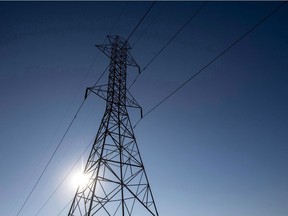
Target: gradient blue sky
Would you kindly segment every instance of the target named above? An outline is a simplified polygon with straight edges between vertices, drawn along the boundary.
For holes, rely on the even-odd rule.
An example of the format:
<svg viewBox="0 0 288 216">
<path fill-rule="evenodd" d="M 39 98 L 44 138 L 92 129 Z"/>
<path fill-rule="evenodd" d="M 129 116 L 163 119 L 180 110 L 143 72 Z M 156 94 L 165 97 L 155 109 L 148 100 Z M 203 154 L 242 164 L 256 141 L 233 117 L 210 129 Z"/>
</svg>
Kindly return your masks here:
<svg viewBox="0 0 288 216">
<path fill-rule="evenodd" d="M 160 215 L 171 216 L 179 215 L 192 216 L 288 216 L 288 84 L 288 6 L 284 5 L 279 11 L 191 82 L 141 121 L 135 132 Z M 152 2 L 0 2 L 0 174 L 0 215 L 11 216 L 16 214 L 33 186 L 83 99 L 85 88 L 94 83 L 108 64 L 108 59 L 95 48 L 94 44 L 102 44 L 107 34 L 117 34 L 126 38 Z M 148 68 L 140 77 L 131 90 L 132 94 L 143 107 L 144 113 L 200 69 L 241 35 L 277 6 L 281 2 L 209 2 L 201 12 Z M 98 98 L 92 94 L 88 99 L 48 169 L 20 215 L 33 216 L 54 190 L 95 134 L 106 105 Z M 203 2 L 157 2 L 143 23 L 131 38 L 132 54 L 140 66 L 144 66 L 200 6 Z M 57 215 L 74 195 L 70 176 L 38 215 L 46 216 Z M 129 69 L 128 74 L 130 84 L 137 74 L 135 69 Z M 133 123 L 139 119 L 138 112 L 131 111 Z M 106 83 L 107 75 L 101 81 Z M 67 215 L 67 209 L 61 214 Z M 79 162 L 77 169 L 82 168 Z"/>
</svg>

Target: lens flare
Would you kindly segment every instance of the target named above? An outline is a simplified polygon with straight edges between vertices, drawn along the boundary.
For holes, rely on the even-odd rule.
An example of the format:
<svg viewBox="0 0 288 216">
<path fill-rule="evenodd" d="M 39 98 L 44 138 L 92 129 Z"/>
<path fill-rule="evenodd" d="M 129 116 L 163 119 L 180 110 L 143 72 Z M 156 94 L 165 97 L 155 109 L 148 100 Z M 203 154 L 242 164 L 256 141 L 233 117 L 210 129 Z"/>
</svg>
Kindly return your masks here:
<svg viewBox="0 0 288 216">
<path fill-rule="evenodd" d="M 87 185 L 89 181 L 89 177 L 88 175 L 83 173 L 79 171 L 80 172 L 75 173 L 73 177 L 72 178 L 72 183 L 73 187 L 77 187 L 76 188 L 78 187 L 85 188 Z"/>
</svg>

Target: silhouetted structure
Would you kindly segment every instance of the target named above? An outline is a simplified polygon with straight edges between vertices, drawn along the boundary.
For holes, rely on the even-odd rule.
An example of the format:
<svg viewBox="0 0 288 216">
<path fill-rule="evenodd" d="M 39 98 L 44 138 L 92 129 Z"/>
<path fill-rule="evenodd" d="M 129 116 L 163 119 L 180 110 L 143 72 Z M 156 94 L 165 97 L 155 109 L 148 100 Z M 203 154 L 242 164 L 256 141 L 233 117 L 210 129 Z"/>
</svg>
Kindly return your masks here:
<svg viewBox="0 0 288 216">
<path fill-rule="evenodd" d="M 139 67 L 129 52 L 129 44 L 125 40 L 118 36 L 108 36 L 110 44 L 97 46 L 102 52 L 110 58 L 109 78 L 108 84 L 89 88 L 86 91 L 86 98 L 88 92 L 92 92 L 106 100 L 106 109 L 98 131 L 84 171 L 84 174 L 89 176 L 89 183 L 84 187 L 78 187 L 69 212 L 68 216 L 90 216 L 94 215 L 109 216 L 131 215 L 144 216 L 149 215 L 158 216 L 158 214 L 151 190 L 136 141 L 127 110 L 127 107 L 141 108 L 126 88 L 126 69 L 128 65 L 140 68 Z"/>
</svg>

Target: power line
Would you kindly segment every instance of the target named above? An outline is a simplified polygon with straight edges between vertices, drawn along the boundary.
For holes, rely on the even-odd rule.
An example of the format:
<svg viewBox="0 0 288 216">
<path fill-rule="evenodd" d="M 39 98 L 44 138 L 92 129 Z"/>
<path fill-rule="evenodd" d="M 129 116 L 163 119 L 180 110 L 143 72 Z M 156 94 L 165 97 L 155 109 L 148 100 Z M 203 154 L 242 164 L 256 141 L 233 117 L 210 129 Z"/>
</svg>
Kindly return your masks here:
<svg viewBox="0 0 288 216">
<path fill-rule="evenodd" d="M 190 17 L 189 18 L 184 24 L 170 39 L 155 55 L 146 65 L 136 77 L 130 86 L 129 89 L 132 87 L 139 77 L 142 72 L 146 70 L 149 65 L 159 56 L 170 43 L 174 40 L 187 25 L 197 16 L 207 3 L 207 1 L 205 1 L 197 11 Z"/>
<path fill-rule="evenodd" d="M 156 12 L 154 16 L 151 19 L 149 23 L 145 23 L 147 24 L 143 27 L 141 32 L 139 32 L 137 38 L 134 39 L 134 41 L 133 46 L 131 43 L 130 46 L 131 44 L 131 48 L 132 50 L 135 46 L 144 35 L 147 30 L 148 29 L 152 26 L 153 26 L 154 23 L 157 18 L 158 20 L 158 18 L 161 14 L 162 13 Z M 163 10 L 163 5 L 161 5 L 161 10 Z"/>
<path fill-rule="evenodd" d="M 237 44 L 244 38 L 253 31 L 264 22 L 271 16 L 281 7 L 287 2 L 284 2 L 276 8 L 271 12 L 268 14 L 255 25 L 245 33 L 236 40 L 213 59 L 201 69 L 196 73 L 189 78 L 167 96 L 158 103 L 146 113 L 143 115 L 143 119 L 145 117 L 158 107 L 183 87 L 207 68 L 233 47 Z M 144 71 L 157 57 L 171 42 L 189 23 L 196 15 L 200 12 L 207 2 L 205 2 L 197 11 L 176 33 L 159 51 L 149 62 L 144 68 L 142 71 Z M 60 184 L 44 204 L 38 212 L 42 209 L 56 192 L 67 177 L 74 167 L 78 162 L 80 159 L 77 160 L 77 161 L 69 171 Z M 151 9 L 155 3 L 154 1 L 153 3 L 132 32 L 128 38 L 129 39 L 135 31 L 142 21 L 143 19 Z M 107 67 L 105 71 L 102 74 L 99 79 L 95 84 L 96 85 L 97 83 L 101 78 L 104 74 L 108 67 Z M 135 124 L 134 129 L 137 125 L 141 120 L 141 119 Z M 65 209 L 70 202 L 65 206 L 65 208 L 63 209 Z M 76 114 L 73 120 L 76 118 L 77 114 Z M 81 108 L 83 104 L 83 102 L 80 107 L 81 110 Z M 84 150 L 86 151 L 88 147 Z M 135 82 L 131 83 L 134 84 Z"/>
<path fill-rule="evenodd" d="M 84 104 L 85 100 L 83 100 L 77 111 L 69 125 L 66 130 L 60 141 L 52 154 L 45 166 L 37 180 L 33 187 L 29 193 L 29 194 L 25 200 L 17 214 L 17 216 L 19 215 L 23 208 L 26 204 L 32 194 L 42 177 L 45 172 L 50 164 L 55 155 L 63 141 L 71 127 L 77 116 L 81 109 Z"/>
<path fill-rule="evenodd" d="M 153 7 L 155 5 L 156 1 L 153 1 L 153 3 L 151 5 L 139 21 L 138 23 L 132 31 L 128 37 L 126 41 L 128 41 L 135 32 L 142 22 Z"/>
<path fill-rule="evenodd" d="M 253 31 L 264 22 L 271 16 L 281 7 L 287 2 L 284 2 L 276 8 L 271 12 L 268 14 L 255 25 L 244 34 L 241 36 L 236 40 L 229 46 L 220 53 L 213 59 L 200 70 L 189 78 L 177 88 L 173 91 L 167 96 L 158 103 L 151 109 L 146 113 L 144 114 L 143 118 L 147 116 L 149 114 L 164 102 L 170 97 L 178 91 L 203 71 L 217 60 L 229 50 L 237 44 L 244 38 Z M 191 17 L 182 27 L 165 45 L 150 61 L 144 68 L 143 71 L 152 63 L 155 59 L 169 44 L 187 25 L 191 20 Z M 49 200 L 56 192 L 72 170 L 76 164 L 77 164 L 81 157 L 80 157 L 67 174 L 60 184 L 49 198 L 45 203 L 44 206 Z M 197 15 L 201 9 L 205 6 L 206 2 L 202 5 L 202 6 L 196 13 L 193 17 Z M 61 214 L 71 201 L 69 201 L 69 202 L 64 208 L 58 215 Z M 134 129 L 140 121 L 141 119 L 135 124 Z M 99 79 L 99 81 L 102 76 L 107 69 L 104 71 Z M 133 29 L 132 33 L 136 32 Z M 150 6 L 149 10 L 152 8 Z M 130 35 L 128 38 L 132 37 Z M 86 151 L 88 147 L 84 150 Z M 41 209 L 44 207 L 42 205 Z M 139 22 L 138 25 L 139 27 Z"/>
<path fill-rule="evenodd" d="M 58 216 L 66 209 L 73 200 L 72 198 L 64 207 L 57 215 Z"/>
<path fill-rule="evenodd" d="M 93 138 L 89 144 L 87 146 L 81 155 L 69 170 L 53 192 L 40 208 L 35 215 L 35 216 L 39 215 L 39 214 L 46 205 L 59 189 L 64 182 L 72 171 L 77 164 L 81 159 L 90 146 L 93 142 L 93 140 L 96 138 Z"/>
<path fill-rule="evenodd" d="M 226 48 L 215 57 L 207 64 L 201 69 L 190 77 L 187 80 L 174 90 L 167 96 L 159 102 L 147 112 L 143 115 L 143 118 L 139 119 L 136 123 L 133 128 L 134 128 L 138 125 L 141 120 L 149 114 L 163 103 L 169 98 L 177 92 L 188 83 L 202 72 L 217 60 L 228 51 L 237 44 L 244 38 L 249 34 L 252 32 L 269 18 L 284 5 L 288 1 L 284 1 L 277 7 L 272 11 L 265 16 L 259 21 L 251 28 L 245 33 L 242 35 Z"/>
</svg>

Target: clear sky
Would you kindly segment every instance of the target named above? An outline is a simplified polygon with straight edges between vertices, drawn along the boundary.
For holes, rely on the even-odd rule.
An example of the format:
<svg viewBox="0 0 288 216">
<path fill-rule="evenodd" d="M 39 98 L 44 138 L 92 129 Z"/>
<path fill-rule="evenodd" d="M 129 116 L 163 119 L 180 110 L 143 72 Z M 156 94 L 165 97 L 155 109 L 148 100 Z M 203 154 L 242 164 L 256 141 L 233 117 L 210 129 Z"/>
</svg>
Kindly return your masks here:
<svg viewBox="0 0 288 216">
<path fill-rule="evenodd" d="M 288 5 L 286 4 L 260 26 L 174 95 L 143 119 L 135 129 L 135 133 L 160 216 L 180 216 L 288 216 L 288 211 L 288 47 Z M 126 39 L 152 2 L 0 2 L 0 204 L 0 215 L 12 216 L 16 215 L 60 140 L 82 101 L 86 87 L 93 85 L 109 62 L 107 58 L 96 49 L 95 44 L 102 44 L 107 34 L 118 34 Z M 133 95 L 146 112 L 201 68 L 277 6 L 281 2 L 208 2 L 204 8 L 152 64 L 143 73 L 131 89 Z M 105 108 L 103 101 L 92 94 L 87 100 L 47 170 L 20 215 L 33 216 L 53 192 L 94 136 L 97 130 Z M 144 67 L 149 61 L 204 2 L 157 2 L 130 40 L 132 54 L 140 66 Z M 70 175 L 38 215 L 44 216 L 57 215 L 75 194 Z M 128 76 L 129 84 L 136 77 L 137 71 L 129 67 Z M 136 123 L 140 113 L 131 110 L 132 123 Z M 107 73 L 100 82 L 107 83 Z M 82 168 L 80 162 L 72 173 Z M 83 158 L 83 164 L 87 158 L 86 153 Z M 67 209 L 60 215 L 67 215 Z"/>
</svg>

